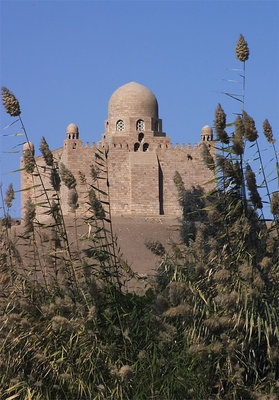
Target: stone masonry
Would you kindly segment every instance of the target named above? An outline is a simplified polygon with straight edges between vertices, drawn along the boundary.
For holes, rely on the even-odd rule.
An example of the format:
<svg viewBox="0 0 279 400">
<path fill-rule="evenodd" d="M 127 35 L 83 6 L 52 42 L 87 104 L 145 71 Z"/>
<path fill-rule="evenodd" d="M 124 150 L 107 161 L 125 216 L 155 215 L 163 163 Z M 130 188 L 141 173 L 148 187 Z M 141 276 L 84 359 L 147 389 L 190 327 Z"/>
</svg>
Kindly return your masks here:
<svg viewBox="0 0 279 400">
<path fill-rule="evenodd" d="M 202 127 L 200 143 L 192 145 L 172 145 L 169 137 L 163 132 L 162 121 L 158 114 L 158 104 L 155 96 L 149 89 L 137 83 L 131 82 L 116 90 L 111 97 L 108 107 L 108 118 L 105 122 L 105 131 L 100 141 L 96 144 L 83 143 L 79 136 L 78 128 L 74 123 L 68 126 L 63 147 L 52 152 L 58 166 L 61 161 L 73 173 L 77 181 L 77 190 L 79 197 L 79 207 L 76 211 L 78 216 L 85 216 L 88 210 L 87 198 L 90 187 L 98 185 L 103 191 L 108 192 L 106 174 L 102 171 L 106 170 L 108 175 L 110 200 L 112 216 L 157 216 L 161 215 L 172 216 L 181 216 L 181 210 L 177 197 L 177 191 L 173 181 L 175 171 L 179 172 L 187 188 L 198 185 L 202 185 L 213 178 L 212 172 L 205 167 L 200 155 L 200 146 L 203 141 L 209 148 L 211 153 L 215 158 L 215 149 L 211 142 L 213 138 L 212 129 L 208 126 Z M 45 163 L 42 156 L 37 156 L 36 160 L 50 199 L 54 193 L 49 180 L 49 168 Z M 21 192 L 22 208 L 30 195 L 35 203 L 42 203 L 45 199 L 41 187 L 37 186 L 31 190 Z M 29 174 L 23 169 L 21 176 L 21 185 L 22 189 L 40 184 L 38 176 Z M 68 190 L 62 183 L 60 191 L 61 204 L 65 215 L 72 215 L 68 202 Z M 37 207 L 37 218 L 42 221 L 47 220 L 46 208 L 42 205 Z M 98 169 L 102 179 L 94 182 L 90 174 L 91 165 Z M 23 150 L 32 147 L 32 143 L 26 143 Z M 207 190 L 213 189 L 214 183 L 206 186 Z M 22 157 L 20 167 L 24 169 L 24 161 Z M 86 179 L 86 183 L 81 178 L 82 173 Z M 108 151 L 107 160 L 104 154 Z"/>
</svg>

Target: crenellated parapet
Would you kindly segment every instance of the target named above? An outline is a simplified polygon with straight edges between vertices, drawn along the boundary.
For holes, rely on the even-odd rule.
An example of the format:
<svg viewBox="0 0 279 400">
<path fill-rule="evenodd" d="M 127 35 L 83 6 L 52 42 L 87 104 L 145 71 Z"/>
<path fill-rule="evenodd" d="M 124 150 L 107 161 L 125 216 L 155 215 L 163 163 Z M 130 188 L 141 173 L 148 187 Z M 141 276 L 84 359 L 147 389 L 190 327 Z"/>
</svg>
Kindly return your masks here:
<svg viewBox="0 0 279 400">
<path fill-rule="evenodd" d="M 63 147 L 53 151 L 56 165 L 64 164 L 75 176 L 77 183 L 76 189 L 79 197 L 79 207 L 76 211 L 77 215 L 84 216 L 88 211 L 88 192 L 86 188 L 92 184 L 91 167 L 100 170 L 100 159 L 96 158 L 98 152 L 108 149 L 108 155 L 102 172 L 107 171 L 110 188 L 110 199 L 111 211 L 113 215 L 148 215 L 155 216 L 160 215 L 181 216 L 181 211 L 173 178 L 175 171 L 179 172 L 187 188 L 198 185 L 202 185 L 207 181 L 212 180 L 212 172 L 205 167 L 201 155 L 201 145 L 205 143 L 215 158 L 215 147 L 212 142 L 213 138 L 212 128 L 206 124 L 201 130 L 200 142 L 193 144 L 173 144 L 170 139 L 163 130 L 163 123 L 159 116 L 157 99 L 150 90 L 141 85 L 132 82 L 119 88 L 111 97 L 108 109 L 108 118 L 105 122 L 105 131 L 98 142 L 83 143 L 77 125 L 73 123 L 68 125 Z M 39 155 L 36 159 L 45 187 L 50 198 L 55 195 L 50 183 L 50 168 L 45 163 L 43 157 Z M 22 189 L 39 184 L 38 177 L 23 170 L 21 176 Z M 62 183 L 59 195 L 61 200 L 62 208 L 65 215 L 70 215 L 71 211 L 68 201 L 68 190 Z M 36 187 L 31 190 L 22 192 L 22 207 L 29 196 L 43 199 L 42 189 Z M 38 219 L 43 220 L 46 216 L 44 207 L 38 207 Z M 24 145 L 23 151 L 34 151 L 33 145 L 29 143 Z M 102 179 L 99 183 L 101 189 L 105 192 L 107 179 Z M 209 191 L 214 184 L 205 186 Z M 24 168 L 23 158 L 20 166 Z"/>
</svg>

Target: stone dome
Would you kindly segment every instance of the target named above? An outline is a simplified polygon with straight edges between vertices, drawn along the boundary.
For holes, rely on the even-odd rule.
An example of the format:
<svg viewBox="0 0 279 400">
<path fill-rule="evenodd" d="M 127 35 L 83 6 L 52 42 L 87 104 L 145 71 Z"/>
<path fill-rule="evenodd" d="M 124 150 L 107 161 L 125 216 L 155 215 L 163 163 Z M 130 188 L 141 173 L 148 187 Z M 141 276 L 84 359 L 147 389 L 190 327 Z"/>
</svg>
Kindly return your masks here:
<svg viewBox="0 0 279 400">
<path fill-rule="evenodd" d="M 201 131 L 203 135 L 211 135 L 212 133 L 212 129 L 209 125 L 205 125 L 202 129 L 202 131 Z"/>
<path fill-rule="evenodd" d="M 127 117 L 137 117 L 135 118 L 151 117 L 157 119 L 158 117 L 158 105 L 157 100 L 153 93 L 149 89 L 142 85 L 135 82 L 131 82 L 122 86 L 115 91 L 112 95 L 109 102 L 108 107 L 108 119 L 110 120 L 121 119 Z"/>
<path fill-rule="evenodd" d="M 67 130 L 67 134 L 78 134 L 78 126 L 76 124 L 72 123 L 68 125 Z"/>
</svg>

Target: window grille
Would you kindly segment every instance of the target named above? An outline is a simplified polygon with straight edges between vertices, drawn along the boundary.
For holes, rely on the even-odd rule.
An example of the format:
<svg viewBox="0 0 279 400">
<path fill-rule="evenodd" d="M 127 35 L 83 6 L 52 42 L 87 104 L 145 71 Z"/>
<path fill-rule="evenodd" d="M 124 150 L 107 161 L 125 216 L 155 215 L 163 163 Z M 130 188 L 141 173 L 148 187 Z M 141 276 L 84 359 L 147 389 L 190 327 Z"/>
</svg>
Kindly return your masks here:
<svg viewBox="0 0 279 400">
<path fill-rule="evenodd" d="M 144 131 L 145 127 L 144 121 L 142 120 L 138 120 L 136 124 L 136 127 L 137 131 Z"/>
<path fill-rule="evenodd" d="M 124 129 L 124 124 L 123 120 L 119 120 L 116 125 L 116 130 L 119 131 L 123 131 Z"/>
</svg>

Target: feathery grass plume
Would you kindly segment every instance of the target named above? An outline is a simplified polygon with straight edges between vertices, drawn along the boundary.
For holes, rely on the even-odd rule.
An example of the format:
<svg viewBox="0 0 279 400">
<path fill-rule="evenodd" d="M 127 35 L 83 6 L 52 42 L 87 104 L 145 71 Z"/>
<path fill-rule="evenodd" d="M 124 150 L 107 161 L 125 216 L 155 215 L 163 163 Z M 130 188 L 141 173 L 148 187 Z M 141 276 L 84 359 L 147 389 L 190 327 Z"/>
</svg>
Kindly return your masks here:
<svg viewBox="0 0 279 400">
<path fill-rule="evenodd" d="M 266 271 L 269 271 L 271 268 L 273 264 L 272 261 L 273 260 L 269 257 L 265 256 L 262 260 L 260 264 L 261 268 Z"/>
<path fill-rule="evenodd" d="M 106 390 L 104 385 L 102 384 L 98 384 L 97 387 L 98 391 L 101 392 L 105 392 L 105 390 Z"/>
<path fill-rule="evenodd" d="M 265 285 L 263 280 L 262 279 L 260 275 L 258 275 L 253 281 L 253 285 L 257 288 L 259 289 L 263 289 Z"/>
<path fill-rule="evenodd" d="M 218 331 L 220 328 L 220 324 L 217 318 L 213 317 L 211 317 L 204 320 L 204 325 L 209 329 L 214 332 Z"/>
<path fill-rule="evenodd" d="M 75 212 L 75 210 L 79 207 L 78 200 L 78 194 L 76 190 L 77 189 L 70 189 L 68 193 L 68 205 L 70 206 L 71 210 L 71 212 Z"/>
<path fill-rule="evenodd" d="M 51 170 L 50 177 L 50 183 L 54 190 L 58 192 L 60 189 L 61 180 L 56 168 L 52 168 Z"/>
<path fill-rule="evenodd" d="M 233 174 L 234 182 L 236 185 L 240 187 L 242 185 L 243 179 L 243 173 L 240 162 L 236 161 L 233 165 Z"/>
<path fill-rule="evenodd" d="M 84 185 L 86 184 L 86 179 L 85 174 L 80 171 L 78 171 L 78 173 L 80 181 L 81 184 Z"/>
<path fill-rule="evenodd" d="M 214 122 L 217 139 L 221 141 L 223 143 L 229 143 L 229 138 L 226 131 L 225 132 L 226 122 L 226 115 L 220 104 L 219 103 L 215 111 L 215 118 Z"/>
<path fill-rule="evenodd" d="M 7 206 L 7 208 L 11 208 L 12 204 L 12 202 L 14 199 L 15 198 L 13 186 L 14 185 L 10 184 L 6 192 L 6 198 L 4 200 Z"/>
<path fill-rule="evenodd" d="M 217 282 L 227 282 L 231 279 L 231 275 L 229 271 L 225 269 L 221 269 L 221 270 L 215 272 L 213 279 Z"/>
<path fill-rule="evenodd" d="M 142 360 L 148 357 L 146 356 L 148 355 L 146 351 L 147 350 L 140 350 L 137 357 L 138 357 L 139 360 Z"/>
<path fill-rule="evenodd" d="M 191 306 L 185 303 L 179 305 L 178 306 L 169 308 L 168 310 L 164 312 L 164 316 L 171 318 L 174 318 L 181 317 L 184 319 L 188 319 L 192 318 L 193 312 L 193 310 Z"/>
<path fill-rule="evenodd" d="M 26 172 L 31 174 L 32 173 L 34 172 L 35 166 L 34 149 L 27 148 L 27 149 L 23 151 L 23 156 L 24 164 Z"/>
<path fill-rule="evenodd" d="M 12 219 L 10 215 L 11 214 L 6 214 L 6 216 L 0 219 L 0 227 L 2 227 L 2 226 L 7 228 L 11 228 L 12 223 Z"/>
<path fill-rule="evenodd" d="M 71 329 L 71 322 L 66 318 L 62 316 L 58 315 L 56 316 L 54 316 L 51 321 L 53 331 L 56 332 L 63 331 Z"/>
<path fill-rule="evenodd" d="M 218 295 L 214 298 L 215 302 L 223 307 L 231 307 L 235 306 L 236 303 L 238 298 L 238 294 L 236 291 L 232 290 L 230 293 L 220 294 Z"/>
<path fill-rule="evenodd" d="M 9 91 L 6 87 L 2 87 L 2 101 L 7 113 L 14 117 L 17 116 L 19 116 L 21 114 L 19 102 L 18 101 L 12 92 Z"/>
<path fill-rule="evenodd" d="M 124 381 L 130 381 L 133 377 L 133 371 L 132 367 L 128 365 L 125 365 L 121 367 L 118 372 L 119 377 Z"/>
<path fill-rule="evenodd" d="M 270 206 L 271 213 L 274 215 L 279 215 L 279 192 L 274 192 L 271 199 Z"/>
<path fill-rule="evenodd" d="M 243 121 L 243 119 L 239 116 L 238 115 L 235 121 L 235 133 L 232 139 L 233 143 L 233 144 L 232 148 L 236 155 L 242 155 L 244 151 L 244 145 L 243 138 L 245 134 L 245 129 Z"/>
<path fill-rule="evenodd" d="M 206 353 L 206 348 L 204 344 L 202 343 L 194 343 L 196 344 L 191 344 L 189 348 L 189 354 L 193 354 Z"/>
<path fill-rule="evenodd" d="M 105 211 L 101 202 L 100 201 L 97 197 L 95 192 L 93 188 L 91 188 L 89 192 L 89 203 L 94 212 L 97 219 L 104 219 L 105 217 Z"/>
<path fill-rule="evenodd" d="M 211 347 L 210 349 L 213 353 L 218 354 L 220 354 L 223 348 L 223 344 L 222 343 L 218 341 L 219 342 L 214 343 Z"/>
<path fill-rule="evenodd" d="M 11 278 L 10 274 L 4 273 L 0 273 L 0 283 L 1 287 L 5 289 L 5 287 L 6 287 L 10 284 Z"/>
<path fill-rule="evenodd" d="M 275 139 L 273 137 L 272 127 L 271 126 L 268 120 L 269 119 L 265 119 L 265 121 L 263 123 L 263 131 L 266 138 L 269 143 L 274 143 L 275 141 Z"/>
<path fill-rule="evenodd" d="M 214 207 L 215 208 L 211 208 L 208 213 L 209 222 L 213 225 L 219 225 L 222 221 L 221 215 L 219 211 Z"/>
<path fill-rule="evenodd" d="M 239 268 L 239 273 L 242 279 L 247 280 L 251 279 L 253 275 L 252 267 L 247 263 L 243 263 Z"/>
<path fill-rule="evenodd" d="M 221 168 L 223 170 L 225 177 L 229 178 L 233 178 L 234 176 L 234 167 L 233 163 L 224 156 L 219 154 L 218 153 L 216 158 L 217 162 L 217 166 Z"/>
<path fill-rule="evenodd" d="M 26 229 L 26 232 L 30 233 L 34 231 L 34 220 L 36 215 L 36 211 L 35 206 L 32 201 L 29 197 L 25 204 L 24 224 L 24 225 Z"/>
<path fill-rule="evenodd" d="M 171 303 L 175 305 L 177 305 L 184 301 L 186 298 L 191 292 L 187 283 L 185 282 L 178 282 L 174 281 L 169 283 L 169 298 Z"/>
<path fill-rule="evenodd" d="M 61 217 L 59 204 L 57 203 L 53 200 L 51 203 L 50 212 L 50 213 L 53 217 L 56 222 L 56 223 L 60 223 L 61 221 Z"/>
<path fill-rule="evenodd" d="M 235 48 L 236 54 L 237 59 L 243 62 L 247 61 L 249 57 L 249 49 L 247 43 L 244 38 L 242 34 L 240 34 L 240 35 Z"/>
<path fill-rule="evenodd" d="M 257 189 L 255 174 L 252 170 L 249 164 L 248 163 L 246 167 L 246 171 L 245 175 L 248 189 L 250 193 L 250 199 L 253 204 L 256 208 L 262 209 L 263 207 L 262 201 Z"/>
<path fill-rule="evenodd" d="M 206 143 L 202 143 L 202 147 L 201 152 L 203 160 L 205 164 L 209 169 L 214 171 L 215 169 L 215 163 L 213 158 L 209 150 L 207 145 L 204 144 Z"/>
<path fill-rule="evenodd" d="M 251 232 L 251 225 L 249 221 L 243 216 L 242 216 L 238 218 L 235 222 L 231 223 L 231 230 L 230 230 L 232 234 L 235 234 L 235 237 L 239 236 L 240 231 L 243 238 L 248 236 Z"/>
<path fill-rule="evenodd" d="M 203 230 L 201 229 L 199 224 L 196 232 L 196 236 L 194 240 L 195 244 L 198 247 L 196 248 L 200 248 L 200 254 L 203 254 L 205 243 L 205 234 Z"/>
<path fill-rule="evenodd" d="M 45 137 L 42 137 L 40 145 L 40 150 L 46 163 L 46 165 L 51 166 L 53 166 L 53 155 L 49 148 L 48 144 L 46 141 Z"/>
<path fill-rule="evenodd" d="M 216 129 L 216 135 L 218 140 L 223 143 L 228 144 L 229 142 L 229 137 L 226 131 L 224 130 L 222 130 Z"/>
<path fill-rule="evenodd" d="M 59 168 L 59 172 L 61 180 L 62 180 L 68 189 L 74 189 L 76 186 L 76 180 L 74 176 L 70 170 L 61 162 Z"/>
<path fill-rule="evenodd" d="M 94 183 L 98 178 L 99 170 L 99 169 L 94 166 L 95 165 L 90 165 L 90 175 Z"/>
<path fill-rule="evenodd" d="M 67 373 L 62 373 L 61 375 L 60 373 L 60 377 L 59 375 L 60 379 L 61 379 L 65 381 L 71 381 L 69 380 L 73 379 L 72 375 Z"/>
<path fill-rule="evenodd" d="M 165 249 L 161 242 L 157 240 L 145 240 L 145 246 L 154 254 L 158 256 L 163 256 L 165 253 Z"/>
<path fill-rule="evenodd" d="M 161 349 L 163 349 L 166 344 L 169 346 L 171 342 L 172 344 L 174 340 L 174 334 L 175 336 L 176 332 L 173 332 L 173 328 L 172 330 L 168 329 L 160 330 L 158 337 L 159 345 L 160 350 Z M 159 364 L 162 361 L 165 366 L 166 360 L 161 358 L 161 359 L 158 360 Z M 164 328 L 168 325 L 168 326 L 174 328 L 175 330 L 175 327 L 169 324 L 165 324 L 164 325 L 163 329 Z"/>
<path fill-rule="evenodd" d="M 216 158 L 216 162 L 217 166 L 223 170 L 224 168 L 224 164 L 226 159 L 225 156 L 218 154 L 217 154 Z"/>
<path fill-rule="evenodd" d="M 260 296 L 259 290 L 258 289 L 249 287 L 247 290 L 247 294 L 249 299 L 251 302 L 258 299 Z"/>
<path fill-rule="evenodd" d="M 154 304 L 154 308 L 156 311 L 156 312 L 160 314 L 167 310 L 167 309 L 169 306 L 168 300 L 162 294 L 158 294 L 157 299 L 156 297 L 156 302 Z"/>
<path fill-rule="evenodd" d="M 233 327 L 234 326 L 234 322 L 230 316 L 226 316 L 224 315 L 219 318 L 219 324 L 223 327 L 221 328 L 229 329 Z"/>
<path fill-rule="evenodd" d="M 183 199 L 184 193 L 185 192 L 185 188 L 184 183 L 181 176 L 178 171 L 175 171 L 175 173 L 173 179 L 174 182 L 178 192 L 178 196 L 180 203 Z"/>
<path fill-rule="evenodd" d="M 167 323 L 163 322 L 165 323 L 160 324 L 160 333 L 163 332 L 168 336 L 170 340 L 167 341 L 172 341 L 175 335 L 177 335 L 177 329 L 174 325 Z M 165 337 L 166 339 L 166 336 Z"/>
<path fill-rule="evenodd" d="M 219 103 L 215 111 L 215 121 L 214 119 L 215 128 L 218 130 L 224 130 L 226 126 L 226 115 L 220 104 L 221 103 Z"/>
<path fill-rule="evenodd" d="M 90 306 L 88 310 L 88 313 L 87 318 L 90 320 L 95 319 L 97 316 L 97 311 L 96 306 Z"/>
<path fill-rule="evenodd" d="M 248 141 L 252 142 L 256 140 L 257 140 L 258 136 L 257 129 L 256 131 L 255 123 L 252 117 L 250 117 L 243 109 L 243 120 L 245 131 L 244 136 Z"/>
</svg>

